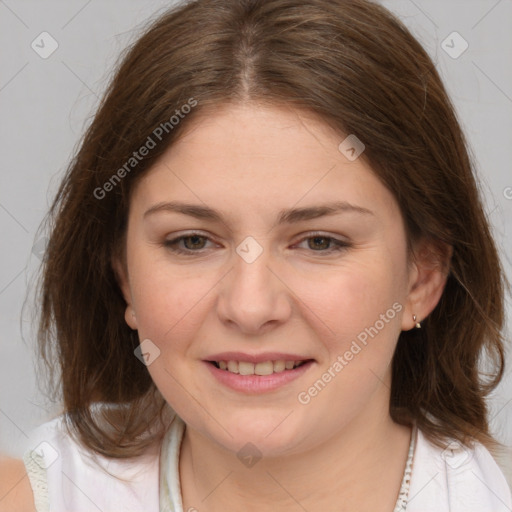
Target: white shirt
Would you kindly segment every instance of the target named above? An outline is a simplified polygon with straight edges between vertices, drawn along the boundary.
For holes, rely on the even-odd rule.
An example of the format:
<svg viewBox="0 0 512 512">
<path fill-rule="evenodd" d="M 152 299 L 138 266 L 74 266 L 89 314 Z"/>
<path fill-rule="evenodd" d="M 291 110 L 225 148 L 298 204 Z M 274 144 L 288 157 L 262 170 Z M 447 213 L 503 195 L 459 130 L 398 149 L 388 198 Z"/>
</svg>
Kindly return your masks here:
<svg viewBox="0 0 512 512">
<path fill-rule="evenodd" d="M 164 440 L 162 455 L 155 451 L 133 460 L 111 459 L 94 454 L 73 441 L 63 426 L 63 417 L 59 417 L 40 426 L 32 434 L 23 458 L 34 493 L 37 512 L 183 512 L 179 474 L 179 452 L 185 425 L 177 415 L 168 431 Z M 512 512 L 512 501 L 511 492 L 503 474 L 487 449 L 477 442 L 472 449 L 454 443 L 445 451 L 429 442 L 418 428 L 416 439 L 407 507 L 406 512 Z M 160 508 L 160 495 L 167 491 L 170 498 L 169 506 Z M 160 471 L 160 464 L 167 468 L 166 472 Z M 112 475 L 128 480 L 122 481 Z"/>
</svg>

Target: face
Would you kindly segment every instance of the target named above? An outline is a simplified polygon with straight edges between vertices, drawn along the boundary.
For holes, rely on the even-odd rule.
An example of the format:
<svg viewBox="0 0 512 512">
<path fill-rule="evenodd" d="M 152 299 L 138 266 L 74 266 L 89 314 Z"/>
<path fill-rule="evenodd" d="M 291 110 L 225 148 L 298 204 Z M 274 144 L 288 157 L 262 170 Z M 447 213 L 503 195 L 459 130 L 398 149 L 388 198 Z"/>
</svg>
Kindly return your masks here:
<svg viewBox="0 0 512 512">
<path fill-rule="evenodd" d="M 337 148 L 344 138 L 305 112 L 246 104 L 219 109 L 212 115 L 198 117 L 137 185 L 132 196 L 127 229 L 127 267 L 122 276 L 122 289 L 127 302 L 126 320 L 145 344 L 151 377 L 169 404 L 194 430 L 234 453 L 251 440 L 265 456 L 302 452 L 360 422 L 388 412 L 391 360 L 400 330 L 412 328 L 409 293 L 417 273 L 407 263 L 406 234 L 397 202 L 361 158 L 351 161 Z M 286 369 L 286 361 L 307 361 L 295 369 Z M 229 361 L 230 372 L 208 361 Z M 326 205 L 340 207 L 329 214 L 320 210 Z M 269 375 L 241 375 L 255 371 Z M 274 361 L 252 366 L 251 362 Z"/>
</svg>

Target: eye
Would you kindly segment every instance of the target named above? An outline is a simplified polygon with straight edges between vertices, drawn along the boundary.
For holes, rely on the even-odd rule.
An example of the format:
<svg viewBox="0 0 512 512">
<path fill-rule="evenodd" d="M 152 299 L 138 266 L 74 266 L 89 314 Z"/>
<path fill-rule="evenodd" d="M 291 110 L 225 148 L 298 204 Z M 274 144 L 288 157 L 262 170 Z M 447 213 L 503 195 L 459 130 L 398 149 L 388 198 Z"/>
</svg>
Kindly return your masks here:
<svg viewBox="0 0 512 512">
<path fill-rule="evenodd" d="M 307 248 L 310 249 L 314 252 L 326 253 L 329 254 L 335 252 L 339 252 L 345 250 L 351 246 L 349 243 L 320 233 L 316 233 L 302 239 L 300 243 L 307 242 Z"/>
<path fill-rule="evenodd" d="M 163 244 L 165 247 L 176 254 L 192 255 L 194 253 L 199 254 L 208 249 L 207 244 L 211 239 L 207 236 L 200 233 L 192 232 L 175 238 L 170 240 L 166 240 Z M 319 233 L 314 233 L 309 236 L 302 239 L 298 244 L 307 242 L 307 247 L 310 251 L 325 254 L 330 254 L 336 252 L 340 252 L 352 246 L 350 243 Z"/>
<path fill-rule="evenodd" d="M 205 247 L 205 242 L 210 240 L 209 238 L 199 233 L 190 233 L 164 242 L 164 246 L 173 252 L 180 254 L 189 254 L 195 252 L 201 252 Z M 186 249 L 181 248 L 179 245 L 181 241 Z"/>
</svg>

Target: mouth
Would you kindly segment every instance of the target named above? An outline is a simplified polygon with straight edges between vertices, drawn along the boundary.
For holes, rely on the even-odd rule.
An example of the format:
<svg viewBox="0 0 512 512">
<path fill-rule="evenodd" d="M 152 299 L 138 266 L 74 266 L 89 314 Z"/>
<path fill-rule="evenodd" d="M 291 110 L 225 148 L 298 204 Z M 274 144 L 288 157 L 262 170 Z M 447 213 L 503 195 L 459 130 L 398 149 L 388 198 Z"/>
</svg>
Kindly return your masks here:
<svg viewBox="0 0 512 512">
<path fill-rule="evenodd" d="M 299 367 L 312 361 L 312 359 L 305 360 L 272 360 L 255 363 L 247 361 L 228 360 L 206 361 L 218 369 L 234 374 L 245 376 L 249 376 L 253 375 L 260 376 L 267 376 L 269 375 L 292 371 Z"/>
<path fill-rule="evenodd" d="M 316 363 L 315 359 L 293 360 L 271 360 L 256 362 L 229 360 L 203 360 L 204 364 L 215 381 L 225 387 L 237 392 L 252 395 L 260 395 L 283 388 L 305 375 Z"/>
</svg>

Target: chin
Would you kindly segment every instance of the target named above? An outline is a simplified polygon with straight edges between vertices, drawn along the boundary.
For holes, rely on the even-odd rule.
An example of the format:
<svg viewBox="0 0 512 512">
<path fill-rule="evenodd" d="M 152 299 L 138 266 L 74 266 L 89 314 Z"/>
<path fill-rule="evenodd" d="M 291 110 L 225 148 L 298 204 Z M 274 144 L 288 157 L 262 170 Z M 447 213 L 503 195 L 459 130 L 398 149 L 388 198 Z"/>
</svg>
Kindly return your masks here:
<svg viewBox="0 0 512 512">
<path fill-rule="evenodd" d="M 253 451 L 263 457 L 275 457 L 292 453 L 297 447 L 297 443 L 299 439 L 297 427 L 293 418 L 288 418 L 280 412 L 273 414 L 267 414 L 265 418 L 261 418 L 261 413 L 240 412 L 240 415 L 234 415 L 232 419 L 224 425 L 229 434 L 219 427 L 216 431 L 222 437 L 215 439 L 227 449 L 239 455 L 243 455 L 244 451 Z M 209 435 L 213 434 L 217 437 L 211 430 Z"/>
</svg>

